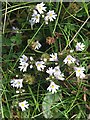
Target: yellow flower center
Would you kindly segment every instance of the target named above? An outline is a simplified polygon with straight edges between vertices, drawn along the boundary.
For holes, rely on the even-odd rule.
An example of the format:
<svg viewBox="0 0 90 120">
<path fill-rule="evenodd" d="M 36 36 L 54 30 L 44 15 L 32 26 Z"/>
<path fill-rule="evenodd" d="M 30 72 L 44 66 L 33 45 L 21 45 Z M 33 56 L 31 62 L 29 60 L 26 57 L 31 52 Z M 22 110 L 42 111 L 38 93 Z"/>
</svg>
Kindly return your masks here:
<svg viewBox="0 0 90 120">
<path fill-rule="evenodd" d="M 23 102 L 21 105 L 23 108 L 25 106 Z"/>
<path fill-rule="evenodd" d="M 52 85 L 51 88 L 54 88 L 54 85 Z"/>
<path fill-rule="evenodd" d="M 39 67 L 42 65 L 39 63 L 36 65 Z"/>
<path fill-rule="evenodd" d="M 51 12 L 50 15 L 51 18 L 53 16 Z"/>
<path fill-rule="evenodd" d="M 26 58 L 23 59 L 26 61 Z"/>
<path fill-rule="evenodd" d="M 40 11 L 42 8 L 40 5 L 39 7 Z"/>
<path fill-rule="evenodd" d="M 78 70 L 79 74 L 81 70 Z"/>
<path fill-rule="evenodd" d="M 72 58 L 68 58 L 68 61 L 72 60 L 70 59 Z"/>
<path fill-rule="evenodd" d="M 37 19 L 40 17 L 36 16 L 36 20 Z"/>
<path fill-rule="evenodd" d="M 57 56 L 53 56 L 54 60 L 56 57 Z"/>
<path fill-rule="evenodd" d="M 18 84 L 20 84 L 19 80 L 17 83 Z"/>
</svg>

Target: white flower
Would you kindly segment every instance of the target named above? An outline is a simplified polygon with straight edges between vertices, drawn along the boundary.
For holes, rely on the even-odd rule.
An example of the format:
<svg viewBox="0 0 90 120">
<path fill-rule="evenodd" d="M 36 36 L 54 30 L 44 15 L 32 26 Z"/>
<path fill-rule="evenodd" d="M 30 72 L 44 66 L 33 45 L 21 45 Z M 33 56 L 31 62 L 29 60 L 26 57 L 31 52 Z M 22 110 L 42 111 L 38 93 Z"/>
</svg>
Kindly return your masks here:
<svg viewBox="0 0 90 120">
<path fill-rule="evenodd" d="M 38 42 L 40 41 L 36 41 L 35 44 L 35 48 L 33 49 L 37 50 L 35 49 L 39 50 L 37 49 L 41 48 L 42 45 Z"/>
<path fill-rule="evenodd" d="M 83 51 L 85 47 L 86 46 L 82 43 L 80 42 L 76 44 L 76 51 Z"/>
<path fill-rule="evenodd" d="M 70 55 L 69 55 L 64 59 L 64 63 L 70 65 L 70 64 L 75 62 L 77 60 L 74 58 Z"/>
<path fill-rule="evenodd" d="M 56 85 L 52 80 L 50 84 L 50 86 L 46 89 L 49 90 L 50 93 L 52 90 L 52 94 L 56 93 L 60 86 Z"/>
<path fill-rule="evenodd" d="M 33 10 L 34 13 L 33 14 L 31 19 L 33 22 L 31 23 L 39 23 L 40 19 L 40 14 L 38 14 L 36 10 Z"/>
<path fill-rule="evenodd" d="M 38 71 L 43 71 L 46 66 L 44 64 L 46 63 L 42 61 L 37 61 L 35 64 L 37 68 Z"/>
<path fill-rule="evenodd" d="M 39 13 L 42 14 L 44 10 L 45 11 L 46 11 L 46 7 L 44 7 L 45 3 L 44 5 L 43 2 L 39 4 L 37 4 L 35 8 L 36 8 L 36 11 L 37 9 Z"/>
<path fill-rule="evenodd" d="M 55 10 L 49 10 L 49 11 L 45 17 L 45 21 L 47 25 L 48 24 L 48 20 L 50 20 L 50 22 L 54 20 L 55 18 L 56 20 L 56 16 L 57 16 L 54 11 Z"/>
<path fill-rule="evenodd" d="M 51 77 L 53 75 L 54 71 L 55 70 L 51 67 L 50 67 L 46 70 L 46 74 L 47 72 Z"/>
<path fill-rule="evenodd" d="M 85 72 L 85 68 L 83 67 L 74 67 L 76 73 L 76 77 L 78 77 L 82 79 L 85 77 L 84 70 Z"/>
<path fill-rule="evenodd" d="M 60 74 L 55 75 L 56 79 L 64 81 L 62 80 L 66 79 L 64 78 L 64 74 L 62 73 L 58 73 Z"/>
<path fill-rule="evenodd" d="M 54 75 L 56 76 L 61 73 L 59 66 L 56 66 L 54 69 Z"/>
<path fill-rule="evenodd" d="M 57 78 L 55 79 L 64 80 L 64 74 L 60 72 L 62 71 L 60 70 L 59 66 L 56 66 L 54 69 L 54 76 Z"/>
<path fill-rule="evenodd" d="M 10 82 L 12 87 L 21 88 L 23 87 L 23 83 L 22 85 L 23 79 L 12 79 L 11 82 Z"/>
<path fill-rule="evenodd" d="M 19 70 L 25 72 L 26 71 L 29 64 L 24 62 L 20 63 L 21 66 L 17 67 L 21 69 Z"/>
<path fill-rule="evenodd" d="M 29 105 L 27 101 L 26 100 L 24 101 L 19 103 L 19 107 L 21 107 L 22 111 L 25 111 L 27 107 L 28 110 Z"/>
<path fill-rule="evenodd" d="M 20 57 L 20 62 L 27 62 L 28 61 L 28 57 L 24 55 L 23 54 L 21 59 Z"/>
<path fill-rule="evenodd" d="M 50 54 L 50 56 L 51 58 L 48 60 L 53 61 L 58 61 L 57 54 L 58 53 L 54 53 Z"/>
</svg>

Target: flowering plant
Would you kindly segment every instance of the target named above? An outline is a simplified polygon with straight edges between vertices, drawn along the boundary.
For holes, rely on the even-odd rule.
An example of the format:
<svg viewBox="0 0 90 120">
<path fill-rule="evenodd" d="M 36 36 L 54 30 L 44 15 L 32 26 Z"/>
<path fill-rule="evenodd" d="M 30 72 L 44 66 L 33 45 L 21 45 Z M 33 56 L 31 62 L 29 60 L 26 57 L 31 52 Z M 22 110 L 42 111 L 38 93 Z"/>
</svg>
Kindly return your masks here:
<svg viewBox="0 0 90 120">
<path fill-rule="evenodd" d="M 43 2 L 39 3 L 27 3 L 23 3 L 24 7 L 20 5 L 20 9 L 25 7 L 24 15 L 22 11 L 24 10 L 20 11 L 15 8 L 16 14 L 15 22 L 19 22 L 19 28 L 13 26 L 10 34 L 6 32 L 5 35 L 10 37 L 10 44 L 5 48 L 11 51 L 7 51 L 3 59 L 7 61 L 3 64 L 6 69 L 5 72 L 2 69 L 3 75 L 3 79 L 2 83 L 3 83 L 2 103 L 4 107 L 2 110 L 2 114 L 3 118 L 21 119 L 24 118 L 49 119 L 59 119 L 57 118 L 66 119 L 71 119 L 76 118 L 74 119 L 81 118 L 79 119 L 86 118 L 87 111 L 85 114 L 85 109 L 90 109 L 89 104 L 89 98 L 85 96 L 89 96 L 90 83 L 89 79 L 90 75 L 89 73 L 90 65 L 90 52 L 89 48 L 90 42 L 86 36 L 84 35 L 87 30 L 85 25 L 88 21 L 90 17 L 87 17 L 86 20 L 82 18 L 78 19 L 78 11 L 82 9 L 82 5 L 78 7 L 78 6 L 75 2 L 73 5 L 71 4 L 66 8 L 66 4 L 57 2 L 46 3 Z M 9 24 L 8 22 L 6 25 L 10 24 L 9 29 L 11 25 L 14 20 L 10 20 L 8 17 Z M 77 7 L 74 11 L 70 11 L 71 6 Z M 89 16 L 85 6 L 87 5 L 84 3 L 85 10 L 86 12 L 86 16 Z M 11 16 L 11 10 L 6 12 Z M 5 109 L 6 111 L 5 116 L 4 113 Z M 81 22 L 80 26 L 78 22 Z M 6 9 L 9 10 L 10 8 Z M 4 32 L 4 27 L 3 30 Z"/>
</svg>

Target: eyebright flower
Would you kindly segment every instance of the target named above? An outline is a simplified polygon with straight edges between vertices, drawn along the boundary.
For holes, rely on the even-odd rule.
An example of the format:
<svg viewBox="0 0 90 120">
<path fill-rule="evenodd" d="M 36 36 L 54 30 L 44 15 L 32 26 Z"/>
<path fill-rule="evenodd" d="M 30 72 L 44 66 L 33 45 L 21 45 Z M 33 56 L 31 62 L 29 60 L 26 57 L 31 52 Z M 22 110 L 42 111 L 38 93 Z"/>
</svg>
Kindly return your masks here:
<svg viewBox="0 0 90 120">
<path fill-rule="evenodd" d="M 53 81 L 51 81 L 50 86 L 46 89 L 50 92 L 52 92 L 52 94 L 56 93 L 60 86 L 56 85 Z"/>
<path fill-rule="evenodd" d="M 64 74 L 62 73 L 58 73 L 60 74 L 55 75 L 57 74 L 53 75 L 57 78 L 56 79 L 64 81 L 62 80 L 66 79 L 64 78 Z"/>
<path fill-rule="evenodd" d="M 56 78 L 56 79 L 60 80 L 64 80 L 64 75 L 65 74 L 61 73 L 61 71 L 59 67 L 60 66 L 56 66 L 54 69 L 54 75 Z"/>
<path fill-rule="evenodd" d="M 61 73 L 59 66 L 56 66 L 54 69 L 54 75 L 57 75 Z"/>
<path fill-rule="evenodd" d="M 27 101 L 26 100 L 24 101 L 19 103 L 19 107 L 21 107 L 22 111 L 25 111 L 27 107 L 28 110 L 29 105 Z"/>
<path fill-rule="evenodd" d="M 23 87 L 23 83 L 22 85 L 23 79 L 12 79 L 11 82 L 10 82 L 12 87 L 21 88 Z"/>
<path fill-rule="evenodd" d="M 24 55 L 23 54 L 21 59 L 20 57 L 20 62 L 27 62 L 28 61 L 28 57 Z"/>
<path fill-rule="evenodd" d="M 63 62 L 66 64 L 70 65 L 70 64 L 75 62 L 77 60 L 70 55 L 68 55 L 64 60 Z"/>
<path fill-rule="evenodd" d="M 29 64 L 24 62 L 21 62 L 20 64 L 21 66 L 17 67 L 21 69 L 19 70 L 25 72 L 26 71 Z"/>
<path fill-rule="evenodd" d="M 50 67 L 46 70 L 46 74 L 47 72 L 51 77 L 53 75 L 54 71 L 55 70 L 51 67 Z"/>
<path fill-rule="evenodd" d="M 57 54 L 58 53 L 54 53 L 50 54 L 51 59 L 50 57 L 49 61 L 58 61 Z"/>
<path fill-rule="evenodd" d="M 76 51 L 83 51 L 85 47 L 86 46 L 82 43 L 80 42 L 76 44 Z"/>
<path fill-rule="evenodd" d="M 49 10 L 49 11 L 45 17 L 45 21 L 47 25 L 48 24 L 48 20 L 50 20 L 50 22 L 55 20 L 53 19 L 56 19 L 56 15 L 57 16 L 54 11 L 55 10 Z"/>
<path fill-rule="evenodd" d="M 43 6 L 46 5 L 42 2 L 43 3 L 37 4 L 35 8 L 36 8 L 36 11 L 37 9 L 40 14 L 41 14 L 45 13 L 43 12 L 46 11 L 46 7 Z"/>
<path fill-rule="evenodd" d="M 43 71 L 46 66 L 44 64 L 46 63 L 42 61 L 37 61 L 35 64 L 37 68 L 38 71 Z"/>
<path fill-rule="evenodd" d="M 34 13 L 33 14 L 31 19 L 33 22 L 34 23 L 39 23 L 40 21 L 40 14 L 38 14 L 36 10 L 33 10 Z"/>
<path fill-rule="evenodd" d="M 75 73 L 76 71 L 76 76 L 77 78 L 81 78 L 81 79 L 85 78 L 85 73 L 84 75 L 85 68 L 83 67 L 74 67 Z"/>
</svg>

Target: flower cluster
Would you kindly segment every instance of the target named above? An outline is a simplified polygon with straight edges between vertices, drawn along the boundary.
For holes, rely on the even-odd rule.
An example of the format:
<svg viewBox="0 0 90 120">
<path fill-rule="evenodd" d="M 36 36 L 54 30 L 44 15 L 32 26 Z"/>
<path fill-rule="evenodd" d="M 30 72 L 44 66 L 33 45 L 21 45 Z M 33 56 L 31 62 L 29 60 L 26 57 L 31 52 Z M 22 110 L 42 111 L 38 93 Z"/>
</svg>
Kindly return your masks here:
<svg viewBox="0 0 90 120">
<path fill-rule="evenodd" d="M 74 69 L 76 73 L 76 77 L 82 79 L 85 77 L 84 70 L 85 72 L 85 68 L 83 67 L 74 67 Z M 64 59 L 64 63 L 69 65 L 70 67 L 70 64 L 75 63 L 76 59 L 74 58 L 70 55 L 69 55 Z"/>
<path fill-rule="evenodd" d="M 65 80 L 65 76 L 63 72 L 61 72 L 61 67 L 59 61 L 59 57 L 58 53 L 50 53 L 52 54 L 44 53 L 46 54 L 42 55 L 40 59 L 34 60 L 34 59 L 31 55 L 29 58 L 25 55 L 21 55 L 23 56 L 20 58 L 19 57 L 20 66 L 18 67 L 20 70 L 21 71 L 26 72 L 27 70 L 28 65 L 30 69 L 34 68 L 39 72 L 43 72 L 44 74 L 44 72 L 48 74 L 48 78 L 47 76 L 46 80 L 50 81 L 50 85 L 48 86 L 47 90 L 53 94 L 57 92 L 57 90 L 61 87 L 55 83 L 59 80 L 63 81 Z M 76 77 L 80 79 L 82 79 L 85 77 L 84 70 L 85 72 L 85 68 L 80 65 L 80 66 L 79 68 L 79 63 L 77 62 L 78 60 L 71 55 L 69 53 L 63 60 L 63 64 L 67 65 L 72 68 L 73 68 L 73 72 L 77 73 L 76 74 Z M 23 86 L 23 79 L 12 79 L 10 83 L 11 83 L 11 86 L 17 88 L 17 89 L 21 89 Z M 21 102 L 19 102 L 19 107 L 23 110 L 21 111 L 26 111 L 24 110 L 28 109 L 29 105 L 27 101 L 25 100 Z M 38 14 L 42 14 L 45 10 L 46 12 L 46 6 L 45 8 L 43 2 L 42 4 L 38 4 L 36 7 L 36 10 L 40 13 Z M 76 46 L 76 51 L 83 51 L 85 46 L 83 43 L 77 43 Z M 35 45 L 34 43 L 34 48 L 37 49 L 38 49 L 42 46 L 41 45 L 37 40 Z M 21 93 L 25 91 L 24 89 L 20 90 L 17 90 L 16 93 Z M 70 53 L 71 53 L 75 52 L 73 50 L 71 51 L 70 49 Z M 41 7 L 40 9 L 40 5 L 42 5 Z M 52 19 L 49 20 L 52 21 Z M 77 64 L 78 66 L 78 67 L 76 66 Z M 30 78 L 32 77 L 30 76 L 29 76 Z M 56 82 L 54 82 L 55 80 Z M 52 65 L 54 66 L 51 66 Z"/>
<path fill-rule="evenodd" d="M 21 66 L 17 67 L 21 69 L 19 70 L 24 72 L 27 71 L 27 67 L 29 66 L 30 63 L 30 69 L 34 68 L 33 67 L 33 62 L 34 60 L 32 56 L 31 55 L 29 60 L 28 57 L 24 55 L 23 54 L 21 59 L 20 57 L 20 65 Z"/>
<path fill-rule="evenodd" d="M 51 67 L 50 67 L 46 70 L 46 74 L 47 72 L 51 77 L 52 75 L 54 79 L 55 78 L 59 80 L 64 80 L 64 74 L 60 72 L 62 71 L 60 70 L 59 66 L 55 66 L 57 67 L 54 67 L 54 69 Z"/>
<path fill-rule="evenodd" d="M 23 79 L 12 79 L 11 82 L 10 82 L 12 87 L 21 88 L 23 87 L 23 83 L 22 85 Z"/>
<path fill-rule="evenodd" d="M 78 67 L 74 66 L 75 74 L 76 72 L 76 77 L 81 79 L 85 78 L 85 73 L 84 75 L 85 68 L 80 66 L 81 67 Z M 64 63 L 70 66 L 72 64 L 76 65 L 74 64 L 75 62 L 78 66 L 80 64 L 76 61 L 79 61 L 70 55 L 66 55 L 68 56 L 63 60 Z M 76 49 L 76 51 L 83 51 L 85 49 L 85 45 L 83 43 L 79 42 L 80 43 L 77 43 L 75 47 Z M 73 51 L 72 50 L 72 52 L 73 52 Z"/>
<path fill-rule="evenodd" d="M 40 18 L 43 17 L 46 24 L 48 24 L 48 21 L 51 21 L 49 22 L 54 21 L 55 18 L 56 20 L 56 16 L 57 16 L 55 12 L 53 11 L 55 10 L 49 10 L 49 12 L 45 13 L 46 11 L 47 6 L 46 8 L 45 5 L 42 1 L 42 3 L 36 5 L 34 10 L 33 11 L 32 17 L 31 20 L 28 21 L 31 23 L 31 28 L 33 28 L 33 26 L 35 23 L 39 23 L 40 22 Z"/>
<path fill-rule="evenodd" d="M 21 66 L 17 67 L 21 69 L 19 70 L 25 72 L 27 69 L 28 65 L 29 65 L 27 61 L 28 61 L 28 60 L 27 56 L 23 55 L 21 59 L 20 57 L 20 65 Z"/>
<path fill-rule="evenodd" d="M 19 90 L 16 90 L 16 93 L 21 93 L 26 91 L 24 89 L 20 89 L 23 87 L 22 81 L 23 83 L 23 79 L 12 79 L 10 82 L 12 87 L 20 88 Z M 27 101 L 26 100 L 24 101 L 19 103 L 19 106 L 22 110 L 23 111 L 27 110 L 24 108 L 28 108 L 29 105 Z M 21 58 L 20 60 L 22 60 Z"/>
</svg>

